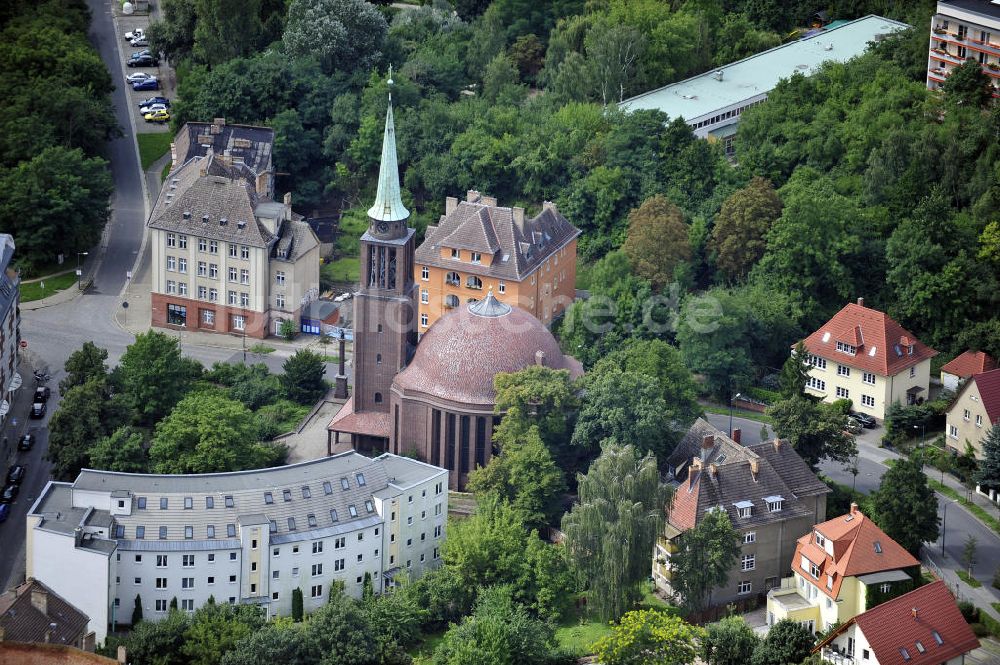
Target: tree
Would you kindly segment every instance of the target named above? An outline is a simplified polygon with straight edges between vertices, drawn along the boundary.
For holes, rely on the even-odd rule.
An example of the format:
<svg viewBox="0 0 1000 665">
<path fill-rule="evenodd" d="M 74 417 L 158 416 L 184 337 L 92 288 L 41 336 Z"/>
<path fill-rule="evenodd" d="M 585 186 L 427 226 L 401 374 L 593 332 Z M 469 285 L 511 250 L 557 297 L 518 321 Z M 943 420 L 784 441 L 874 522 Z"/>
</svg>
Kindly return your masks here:
<svg viewBox="0 0 1000 665">
<path fill-rule="evenodd" d="M 979 108 L 985 107 L 992 99 L 992 86 L 989 77 L 983 72 L 981 63 L 970 57 L 951 71 L 941 88 L 945 93 L 948 100 L 957 105 L 964 105 Z"/>
<path fill-rule="evenodd" d="M 786 399 L 791 399 L 803 395 L 809 378 L 808 352 L 805 347 L 804 343 L 800 341 L 795 347 L 792 353 L 782 366 L 781 371 L 778 378 L 782 396 Z"/>
<path fill-rule="evenodd" d="M 834 405 L 816 402 L 805 395 L 801 394 L 796 397 L 781 400 L 770 406 L 767 411 L 773 422 L 772 426 L 777 436 L 784 439 L 788 439 L 801 458 L 815 471 L 821 461 L 825 459 L 846 463 L 857 454 L 857 447 L 853 436 L 845 430 L 846 423 L 844 415 Z"/>
<path fill-rule="evenodd" d="M 701 641 L 701 649 L 702 659 L 709 665 L 745 665 L 750 662 L 753 653 L 760 640 L 754 631 L 741 616 L 733 615 L 724 618 L 707 626 L 705 635 Z"/>
<path fill-rule="evenodd" d="M 165 617 L 155 621 L 145 620 L 134 626 L 123 643 L 132 663 L 148 663 L 156 665 L 186 665 L 190 662 L 182 652 L 186 632 L 190 624 L 190 618 L 187 612 L 169 611 Z"/>
<path fill-rule="evenodd" d="M 125 401 L 134 413 L 138 425 L 153 426 L 171 411 L 189 389 L 193 381 L 201 375 L 202 367 L 198 362 L 182 357 L 178 339 L 158 331 L 137 334 L 135 341 L 127 347 L 114 373 L 116 382 L 120 387 Z"/>
<path fill-rule="evenodd" d="M 732 282 L 744 281 L 750 270 L 762 257 L 766 249 L 766 235 L 781 214 L 782 204 L 770 181 L 755 175 L 746 187 L 733 193 L 725 201 L 715 219 L 710 245 L 715 255 L 715 265 Z"/>
<path fill-rule="evenodd" d="M 99 380 L 92 380 L 85 384 L 73 387 L 62 395 L 59 407 L 52 417 L 49 426 L 49 442 L 46 458 L 53 463 L 53 476 L 60 480 L 72 480 L 87 463 L 93 445 L 120 425 L 126 417 L 119 403 L 112 398 L 107 383 Z"/>
<path fill-rule="evenodd" d="M 611 442 L 605 445 L 600 456 L 593 462 L 587 474 L 578 478 L 579 502 L 563 517 L 562 526 L 570 559 L 589 584 L 588 606 L 593 608 L 602 619 L 614 619 L 623 615 L 642 597 L 641 583 L 649 576 L 650 553 L 662 527 L 668 490 L 660 481 L 656 461 L 652 455 L 640 456 L 635 447 Z"/>
<path fill-rule="evenodd" d="M 67 375 L 59 384 L 60 392 L 64 394 L 72 387 L 85 384 L 92 379 L 107 379 L 108 369 L 106 363 L 108 352 L 105 348 L 97 347 L 92 341 L 85 341 L 79 350 L 70 354 L 64 366 Z"/>
<path fill-rule="evenodd" d="M 288 18 L 283 37 L 283 41 L 288 53 L 295 57 L 314 56 L 320 60 L 326 73 L 331 74 L 338 70 L 349 74 L 359 70 L 367 71 L 379 60 L 389 27 L 386 20 L 376 8 L 362 0 L 293 0 L 288 7 Z"/>
<path fill-rule="evenodd" d="M 983 490 L 1000 489 L 1000 424 L 993 424 L 983 439 L 981 445 L 983 459 L 979 462 L 979 466 L 974 476 L 975 481 Z"/>
<path fill-rule="evenodd" d="M 632 26 L 616 24 L 610 21 L 602 21 L 590 29 L 585 39 L 586 54 L 595 74 L 600 98 L 604 106 L 621 102 L 626 98 L 626 91 L 631 91 L 638 61 L 644 51 L 646 41 L 644 36 Z"/>
<path fill-rule="evenodd" d="M 175 596 L 170 599 L 169 608 L 170 611 L 174 611 L 178 610 L 178 604 L 177 597 Z"/>
<path fill-rule="evenodd" d="M 263 627 L 265 623 L 264 616 L 258 607 L 247 605 L 234 606 L 227 603 L 222 604 L 208 603 L 199 608 L 191 618 L 191 622 L 184 635 L 184 642 L 181 652 L 188 658 L 191 665 L 217 665 L 225 654 L 235 648 L 236 644 Z"/>
<path fill-rule="evenodd" d="M 631 211 L 628 216 L 628 229 L 622 249 L 628 257 L 634 271 L 652 284 L 655 290 L 660 291 L 673 280 L 675 270 L 679 264 L 691 258 L 691 248 L 688 236 L 689 232 L 681 210 L 663 196 L 658 194 L 644 201 L 638 208 Z"/>
<path fill-rule="evenodd" d="M 292 592 L 292 617 L 294 622 L 298 623 L 302 621 L 304 616 L 303 605 L 303 594 L 301 588 L 295 588 Z"/>
<path fill-rule="evenodd" d="M 510 57 L 520 74 L 532 81 L 541 69 L 544 59 L 545 47 L 535 34 L 525 34 L 517 38 L 510 47 Z"/>
<path fill-rule="evenodd" d="M 284 339 L 289 341 L 293 340 L 296 334 L 295 324 L 289 319 L 285 319 L 280 326 L 279 333 Z"/>
<path fill-rule="evenodd" d="M 316 648 L 315 641 L 307 639 L 306 632 L 307 624 L 293 623 L 289 618 L 277 618 L 238 642 L 233 649 L 227 652 L 219 662 L 223 665 L 311 665 L 320 662 L 322 656 Z"/>
<path fill-rule="evenodd" d="M 131 620 L 131 625 L 134 627 L 140 623 L 143 619 L 143 611 L 141 597 L 138 593 L 134 601 L 134 607 Z"/>
<path fill-rule="evenodd" d="M 566 489 L 565 477 L 562 471 L 555 463 L 551 454 L 541 439 L 536 425 L 532 425 L 524 436 L 514 440 L 494 437 L 500 444 L 500 452 L 492 458 L 487 466 L 475 469 L 469 474 L 468 489 L 478 495 L 492 494 L 501 500 L 509 502 L 513 509 L 519 513 L 521 521 L 529 528 L 539 528 L 550 522 L 558 512 L 560 500 Z"/>
<path fill-rule="evenodd" d="M 504 53 L 499 53 L 489 62 L 484 73 L 482 94 L 484 99 L 494 104 L 507 89 L 520 86 L 520 78 L 517 68 L 508 55 Z"/>
<path fill-rule="evenodd" d="M 93 444 L 88 452 L 90 468 L 127 473 L 148 473 L 148 459 L 145 449 L 146 436 L 143 431 L 126 424 Z"/>
<path fill-rule="evenodd" d="M 502 441 L 516 439 L 521 436 L 533 426 L 537 426 L 539 436 L 556 458 L 562 460 L 569 444 L 579 403 L 568 371 L 535 365 L 513 373 L 499 373 L 494 377 L 495 401 L 495 413 L 503 415 L 494 438 Z"/>
<path fill-rule="evenodd" d="M 782 619 L 771 627 L 765 639 L 756 646 L 750 661 L 750 665 L 787 665 L 793 663 L 799 663 L 809 656 L 814 643 L 814 636 L 802 625 L 789 619 Z"/>
<path fill-rule="evenodd" d="M 262 0 L 194 0 L 196 20 L 193 36 L 193 54 L 202 63 L 212 66 L 221 64 L 229 60 L 250 55 L 258 48 L 263 31 L 263 26 L 260 15 Z M 239 35 L 239 39 L 234 39 L 234 35 Z"/>
<path fill-rule="evenodd" d="M 666 421 L 663 416 L 667 409 L 659 382 L 654 378 L 644 374 L 629 373 L 614 365 L 605 365 L 588 373 L 585 378 L 585 397 L 572 438 L 572 444 L 586 450 L 594 450 L 608 441 L 632 443 L 642 453 L 651 453 L 663 460 L 668 456 L 679 437 L 677 424 Z"/>
<path fill-rule="evenodd" d="M 194 45 L 194 34 L 197 22 L 196 0 L 161 0 L 160 8 L 163 16 L 162 20 L 154 21 L 150 24 L 147 33 L 151 50 L 156 53 L 162 53 L 173 61 L 178 62 L 191 55 Z"/>
<path fill-rule="evenodd" d="M 626 613 L 607 635 L 598 640 L 592 647 L 598 661 L 604 665 L 685 665 L 695 662 L 697 655 L 697 641 L 705 636 L 703 630 L 684 621 L 678 617 L 659 610 L 639 610 Z"/>
<path fill-rule="evenodd" d="M 677 547 L 670 560 L 671 572 L 671 585 L 680 597 L 684 607 L 692 611 L 699 611 L 706 606 L 706 601 L 710 602 L 712 589 L 726 585 L 731 571 L 735 566 L 740 550 L 740 536 L 733 526 L 727 511 L 723 509 L 708 511 L 695 526 L 683 532 L 677 539 Z"/>
<path fill-rule="evenodd" d="M 373 632 L 377 635 L 384 651 L 392 651 L 392 645 L 397 644 L 405 648 L 417 643 L 421 636 L 421 627 L 428 617 L 428 610 L 418 604 L 417 600 L 414 596 L 401 592 L 397 589 L 376 596 L 372 595 L 367 601 L 362 598 L 362 608 L 366 614 L 368 623 L 372 626 Z"/>
<path fill-rule="evenodd" d="M 301 404 L 312 404 L 326 393 L 327 387 L 323 379 L 326 369 L 322 357 L 317 353 L 304 349 L 300 349 L 283 363 L 283 373 L 280 378 L 283 389 L 288 399 Z"/>
<path fill-rule="evenodd" d="M 529 615 L 525 609 L 514 601 L 511 588 L 504 586 L 486 588 L 481 591 L 473 614 L 448 631 L 434 653 L 431 662 L 436 665 L 541 665 L 555 661 L 554 655 L 558 650 L 552 626 Z"/>
<path fill-rule="evenodd" d="M 363 579 L 362 592 L 362 600 L 367 601 L 372 601 L 374 598 L 374 589 L 371 574 L 370 572 L 366 571 Z"/>
<path fill-rule="evenodd" d="M 210 473 L 259 468 L 279 463 L 284 454 L 281 449 L 260 443 L 257 438 L 257 430 L 251 412 L 241 404 L 216 392 L 197 392 L 185 397 L 170 414 L 157 425 L 149 454 L 155 473 Z"/>
<path fill-rule="evenodd" d="M 963 546 L 962 564 L 971 579 L 974 567 L 977 562 L 977 539 L 972 534 L 968 534 Z"/>
<path fill-rule="evenodd" d="M 367 617 L 364 605 L 345 594 L 339 594 L 311 615 L 306 631 L 306 640 L 314 643 L 323 663 L 336 663 L 340 665 L 402 665 L 409 662 L 409 658 L 396 643 L 383 640 Z"/>
<path fill-rule="evenodd" d="M 920 463 L 909 459 L 899 459 L 883 476 L 879 486 L 869 497 L 870 516 L 886 534 L 915 556 L 924 542 L 934 542 L 939 536 L 938 500 L 928 484 Z"/>
</svg>

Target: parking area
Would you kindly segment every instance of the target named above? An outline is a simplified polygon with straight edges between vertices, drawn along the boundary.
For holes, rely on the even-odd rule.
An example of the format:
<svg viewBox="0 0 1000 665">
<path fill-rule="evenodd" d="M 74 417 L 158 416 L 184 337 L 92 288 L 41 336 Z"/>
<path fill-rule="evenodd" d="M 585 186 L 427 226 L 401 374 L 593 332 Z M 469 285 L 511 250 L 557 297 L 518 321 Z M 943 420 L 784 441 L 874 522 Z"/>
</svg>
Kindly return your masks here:
<svg viewBox="0 0 1000 665">
<path fill-rule="evenodd" d="M 150 16 L 126 16 L 117 11 L 115 20 L 118 29 L 119 49 L 121 56 L 121 68 L 119 72 L 112 72 L 113 78 L 117 78 L 116 85 L 121 85 L 126 91 L 137 132 L 169 132 L 168 122 L 148 122 L 139 112 L 139 103 L 152 97 L 165 97 L 172 102 L 175 98 L 176 78 L 173 69 L 156 54 L 152 56 L 160 61 L 155 65 L 128 66 L 129 59 L 134 55 L 150 50 L 148 46 L 139 45 L 133 46 L 124 36 L 128 33 L 134 33 L 137 29 L 145 31 L 150 23 Z M 127 77 L 131 75 L 144 75 L 157 78 L 157 88 L 134 90 Z"/>
</svg>

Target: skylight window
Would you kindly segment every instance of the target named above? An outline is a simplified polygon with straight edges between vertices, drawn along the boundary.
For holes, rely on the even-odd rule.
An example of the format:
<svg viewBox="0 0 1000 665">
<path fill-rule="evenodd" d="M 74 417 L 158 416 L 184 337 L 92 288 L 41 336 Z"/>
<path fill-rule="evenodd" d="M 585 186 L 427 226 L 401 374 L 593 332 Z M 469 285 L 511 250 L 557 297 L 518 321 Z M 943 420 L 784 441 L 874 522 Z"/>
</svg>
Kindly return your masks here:
<svg viewBox="0 0 1000 665">
<path fill-rule="evenodd" d="M 899 651 L 905 661 L 910 661 L 911 657 L 908 651 L 905 647 L 900 647 Z"/>
<path fill-rule="evenodd" d="M 822 342 L 825 343 L 829 342 L 831 336 L 829 332 L 825 332 L 822 338 Z"/>
<path fill-rule="evenodd" d="M 922 654 L 926 651 L 925 647 L 923 645 L 920 641 L 916 641 L 915 645 L 918 652 Z"/>
<path fill-rule="evenodd" d="M 340 478 L 341 484 L 343 490 L 348 490 L 350 487 L 348 479 L 345 477 Z"/>
<path fill-rule="evenodd" d="M 943 640 L 940 634 L 936 630 L 932 630 L 932 634 L 936 642 L 939 646 L 943 644 Z"/>
<path fill-rule="evenodd" d="M 881 544 L 879 541 L 875 541 L 874 544 L 874 549 L 875 553 L 880 554 L 883 552 Z"/>
<path fill-rule="evenodd" d="M 869 350 L 868 355 L 873 358 L 876 354 L 877 347 L 876 346 L 872 346 Z"/>
</svg>

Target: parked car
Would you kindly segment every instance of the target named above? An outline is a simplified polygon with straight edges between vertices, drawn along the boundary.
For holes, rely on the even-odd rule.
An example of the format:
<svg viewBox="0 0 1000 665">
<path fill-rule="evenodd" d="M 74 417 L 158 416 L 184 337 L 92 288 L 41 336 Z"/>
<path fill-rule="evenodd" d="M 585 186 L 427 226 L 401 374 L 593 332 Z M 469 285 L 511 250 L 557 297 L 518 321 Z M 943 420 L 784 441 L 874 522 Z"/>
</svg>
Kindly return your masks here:
<svg viewBox="0 0 1000 665">
<path fill-rule="evenodd" d="M 138 103 L 138 105 L 140 108 L 154 104 L 163 104 L 168 108 L 170 107 L 170 103 L 168 98 L 161 96 L 154 96 L 146 99 Z"/>
<path fill-rule="evenodd" d="M 877 427 L 877 422 L 875 418 L 867 414 L 855 412 L 852 411 L 849 415 L 860 423 L 865 429 L 873 429 Z"/>
<path fill-rule="evenodd" d="M 0 523 L 5 522 L 9 516 L 10 512 L 10 507 L 6 504 L 0 504 Z"/>
<path fill-rule="evenodd" d="M 34 419 L 40 419 L 44 417 L 46 412 L 46 402 L 34 402 L 29 416 Z"/>
<path fill-rule="evenodd" d="M 13 465 L 8 471 L 6 479 L 7 484 L 12 485 L 20 485 L 24 478 L 25 472 L 25 467 L 22 465 Z"/>
<path fill-rule="evenodd" d="M 139 110 L 140 114 L 144 116 L 151 113 L 158 111 L 167 111 L 168 107 L 161 103 L 157 103 L 142 107 Z"/>
<path fill-rule="evenodd" d="M 35 442 L 35 438 L 33 434 L 25 433 L 20 439 L 18 443 L 18 449 L 22 451 L 27 451 L 31 450 Z"/>
<path fill-rule="evenodd" d="M 846 421 L 845 427 L 848 432 L 855 435 L 862 434 L 863 428 L 860 422 L 851 416 L 847 416 Z"/>
<path fill-rule="evenodd" d="M 2 494 L 0 494 L 0 503 L 11 503 L 16 500 L 16 498 L 19 492 L 19 486 L 11 484 L 6 486 L 3 490 Z"/>
<path fill-rule="evenodd" d="M 47 386 L 40 386 L 35 388 L 34 402 L 39 402 L 46 401 L 49 399 L 51 392 L 50 388 Z"/>
<path fill-rule="evenodd" d="M 170 115 L 168 111 L 164 109 L 153 111 L 144 115 L 145 122 L 151 122 L 162 123 L 170 121 Z"/>
<path fill-rule="evenodd" d="M 126 40 L 131 41 L 135 39 L 141 39 L 146 37 L 145 33 L 143 28 L 137 28 L 130 32 L 126 32 L 124 36 Z"/>
<path fill-rule="evenodd" d="M 144 72 L 138 72 L 126 76 L 126 82 L 133 85 L 138 82 L 156 77 Z"/>
<path fill-rule="evenodd" d="M 134 47 L 148 46 L 148 41 L 144 36 L 139 38 L 133 39 L 130 41 L 130 45 Z"/>
<path fill-rule="evenodd" d="M 148 49 L 142 49 L 142 50 L 134 52 L 129 55 L 129 59 L 133 59 L 141 56 L 148 55 L 152 55 L 152 52 Z"/>
<path fill-rule="evenodd" d="M 130 67 L 150 67 L 157 66 L 159 62 L 158 58 L 155 57 L 150 54 L 146 54 L 130 58 L 126 64 Z"/>
<path fill-rule="evenodd" d="M 155 77 L 151 77 L 133 83 L 132 86 L 134 91 L 155 90 L 159 90 L 159 85 L 158 81 Z"/>
</svg>

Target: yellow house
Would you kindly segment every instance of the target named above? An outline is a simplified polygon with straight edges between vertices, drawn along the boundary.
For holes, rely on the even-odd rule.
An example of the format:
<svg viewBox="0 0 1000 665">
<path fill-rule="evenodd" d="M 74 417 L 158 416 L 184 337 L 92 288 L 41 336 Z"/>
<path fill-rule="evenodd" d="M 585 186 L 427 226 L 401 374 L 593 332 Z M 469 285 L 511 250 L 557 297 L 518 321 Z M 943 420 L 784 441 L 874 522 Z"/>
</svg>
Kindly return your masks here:
<svg viewBox="0 0 1000 665">
<path fill-rule="evenodd" d="M 801 623 L 814 632 L 823 632 L 835 624 L 845 622 L 884 601 L 911 590 L 919 574 L 919 561 L 893 540 L 852 504 L 850 512 L 814 526 L 811 532 L 799 538 L 792 562 L 792 576 L 783 579 L 780 587 L 769 591 L 767 602 L 767 621 L 770 626 L 785 618 Z"/>
<path fill-rule="evenodd" d="M 964 453 L 967 445 L 971 445 L 977 459 L 983 459 L 982 443 L 992 426 L 1000 421 L 1000 368 L 974 375 L 961 385 L 960 389 L 946 415 L 947 432 L 946 443 L 948 447 L 959 453 Z"/>
<path fill-rule="evenodd" d="M 851 302 L 804 341 L 808 356 L 805 360 L 810 366 L 806 392 L 828 402 L 846 399 L 852 400 L 854 410 L 882 420 L 889 406 L 895 402 L 907 405 L 922 402 L 928 395 L 931 360 L 938 352 L 924 344 L 885 313 L 864 306 L 864 298 L 859 298 L 856 304 Z"/>
</svg>

